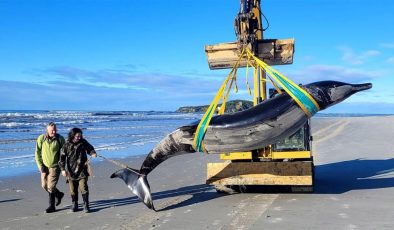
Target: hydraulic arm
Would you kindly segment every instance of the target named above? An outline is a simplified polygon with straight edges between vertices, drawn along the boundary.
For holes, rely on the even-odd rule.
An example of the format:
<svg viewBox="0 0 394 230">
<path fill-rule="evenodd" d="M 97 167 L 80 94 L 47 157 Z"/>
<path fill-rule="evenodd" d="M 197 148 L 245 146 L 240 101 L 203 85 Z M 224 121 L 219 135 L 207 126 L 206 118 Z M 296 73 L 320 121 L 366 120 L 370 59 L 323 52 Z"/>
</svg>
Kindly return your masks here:
<svg viewBox="0 0 394 230">
<path fill-rule="evenodd" d="M 293 60 L 294 46 L 294 39 L 264 39 L 263 34 L 264 29 L 262 26 L 261 16 L 265 16 L 261 13 L 260 0 L 240 0 L 240 9 L 234 20 L 234 29 L 237 37 L 237 41 L 233 42 L 210 45 L 205 46 L 205 52 L 206 52 L 210 69 L 221 69 L 232 68 L 239 58 L 239 56 L 244 47 L 247 46 L 253 51 L 254 55 L 270 65 L 275 65 L 292 64 Z M 245 58 L 242 62 L 241 60 L 239 67 L 245 67 L 247 63 Z"/>
<path fill-rule="evenodd" d="M 240 10 L 236 17 L 234 21 L 234 27 L 237 38 L 237 43 L 238 41 L 239 48 L 243 48 L 243 46 L 251 45 L 252 50 L 256 53 L 257 49 L 257 43 L 259 40 L 263 40 L 263 30 L 262 26 L 261 17 L 260 0 L 240 0 Z"/>
<path fill-rule="evenodd" d="M 221 159 L 228 161 L 221 163 L 209 163 L 207 169 L 207 183 L 215 185 L 218 191 L 226 191 L 222 188 L 249 185 L 281 185 L 292 186 L 293 191 L 302 188 L 302 191 L 311 191 L 313 187 L 313 160 L 310 149 L 310 145 L 311 139 L 310 134 L 309 121 L 305 126 L 292 136 L 273 145 L 267 146 L 264 148 L 246 152 L 221 153 Z M 275 65 L 292 64 L 294 51 L 294 39 L 266 39 L 263 33 L 265 30 L 262 25 L 262 17 L 261 0 L 240 0 L 240 8 L 234 20 L 234 28 L 237 39 L 235 42 L 215 44 L 205 46 L 208 62 L 210 69 L 223 69 L 248 66 L 248 59 L 244 51 L 246 47 L 253 52 L 253 55 L 264 62 L 269 65 Z M 254 81 L 254 106 L 267 99 L 266 73 L 260 68 L 255 68 Z M 274 97 L 275 93 L 270 93 L 270 97 Z M 268 29 L 268 19 L 267 24 Z"/>
</svg>

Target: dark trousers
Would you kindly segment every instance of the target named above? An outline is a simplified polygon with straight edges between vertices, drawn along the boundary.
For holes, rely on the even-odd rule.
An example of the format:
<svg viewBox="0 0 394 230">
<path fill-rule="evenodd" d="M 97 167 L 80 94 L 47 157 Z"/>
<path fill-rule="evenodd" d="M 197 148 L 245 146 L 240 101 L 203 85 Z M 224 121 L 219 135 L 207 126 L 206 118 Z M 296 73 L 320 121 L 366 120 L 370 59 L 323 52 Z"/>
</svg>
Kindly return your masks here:
<svg viewBox="0 0 394 230">
<path fill-rule="evenodd" d="M 88 180 L 88 178 L 82 178 L 84 179 L 76 180 L 69 180 L 69 187 L 71 195 L 72 196 L 78 196 L 78 188 L 82 195 L 83 195 L 88 193 L 89 191 L 87 182 Z"/>
</svg>

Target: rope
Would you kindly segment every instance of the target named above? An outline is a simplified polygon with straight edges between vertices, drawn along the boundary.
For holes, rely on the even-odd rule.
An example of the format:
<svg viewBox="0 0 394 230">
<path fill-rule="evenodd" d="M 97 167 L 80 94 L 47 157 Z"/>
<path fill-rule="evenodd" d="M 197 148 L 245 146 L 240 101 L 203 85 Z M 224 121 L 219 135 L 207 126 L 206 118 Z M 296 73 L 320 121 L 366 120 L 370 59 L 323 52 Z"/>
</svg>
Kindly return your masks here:
<svg viewBox="0 0 394 230">
<path fill-rule="evenodd" d="M 87 169 L 89 176 L 91 176 L 93 179 L 93 172 L 92 165 L 90 163 L 91 158 L 92 160 L 92 156 L 90 156 L 87 161 L 86 163 Z"/>
<path fill-rule="evenodd" d="M 140 176 L 144 175 L 142 174 L 136 170 L 133 169 L 128 166 L 127 165 L 117 161 L 107 158 L 101 155 L 97 154 L 97 156 L 103 158 L 103 159 L 108 161 L 124 169 L 126 169 Z"/>
</svg>

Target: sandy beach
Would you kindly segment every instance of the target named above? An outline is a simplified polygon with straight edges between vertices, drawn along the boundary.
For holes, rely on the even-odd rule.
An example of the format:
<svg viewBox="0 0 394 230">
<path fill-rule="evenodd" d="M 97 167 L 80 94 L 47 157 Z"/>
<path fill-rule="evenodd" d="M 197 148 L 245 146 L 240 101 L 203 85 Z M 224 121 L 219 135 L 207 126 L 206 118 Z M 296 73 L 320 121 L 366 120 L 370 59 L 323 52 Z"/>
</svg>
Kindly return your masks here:
<svg viewBox="0 0 394 230">
<path fill-rule="evenodd" d="M 313 150 L 316 168 L 315 192 L 311 194 L 273 193 L 256 193 L 220 194 L 211 186 L 205 184 L 207 163 L 220 161 L 218 155 L 203 155 L 199 153 L 175 157 L 164 162 L 151 173 L 148 178 L 157 212 L 150 210 L 141 204 L 121 180 L 108 178 L 112 173 L 119 168 L 113 164 L 96 159 L 94 165 L 94 176 L 89 179 L 90 196 L 92 213 L 86 214 L 82 211 L 74 213 L 69 211 L 71 201 L 65 179 L 61 177 L 58 188 L 67 194 L 55 213 L 47 214 L 44 211 L 48 204 L 47 196 L 40 186 L 39 173 L 0 180 L 0 229 L 163 229 L 391 229 L 394 225 L 394 141 L 394 116 L 377 116 L 375 117 L 312 118 Z M 123 163 L 138 169 L 144 157 L 122 159 Z"/>
</svg>

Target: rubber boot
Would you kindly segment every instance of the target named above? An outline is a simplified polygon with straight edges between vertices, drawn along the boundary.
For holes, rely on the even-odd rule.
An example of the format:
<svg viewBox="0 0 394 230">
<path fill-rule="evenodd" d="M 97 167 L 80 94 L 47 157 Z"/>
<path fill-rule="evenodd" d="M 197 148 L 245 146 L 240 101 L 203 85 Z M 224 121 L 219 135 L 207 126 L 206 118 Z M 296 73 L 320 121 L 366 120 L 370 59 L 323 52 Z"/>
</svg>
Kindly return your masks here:
<svg viewBox="0 0 394 230">
<path fill-rule="evenodd" d="M 90 212 L 89 203 L 89 195 L 87 192 L 86 194 L 82 194 L 84 205 L 84 209 L 85 213 L 89 213 Z"/>
<path fill-rule="evenodd" d="M 78 210 L 78 199 L 77 195 L 71 195 L 72 200 L 71 211 L 73 212 L 77 212 Z"/>
<path fill-rule="evenodd" d="M 51 213 L 56 211 L 55 204 L 55 193 L 49 193 L 49 206 L 46 210 L 46 213 Z"/>
<path fill-rule="evenodd" d="M 61 201 L 61 200 L 64 196 L 64 193 L 59 191 L 58 189 L 55 194 L 56 194 L 56 206 L 60 205 Z"/>
</svg>

